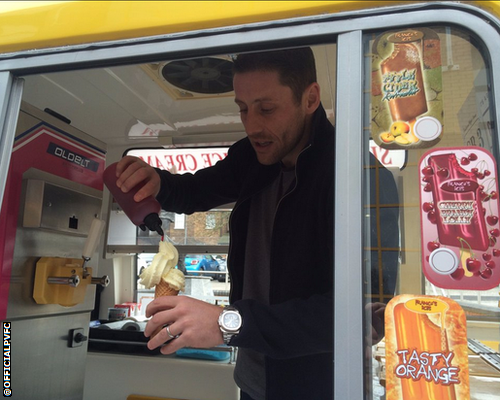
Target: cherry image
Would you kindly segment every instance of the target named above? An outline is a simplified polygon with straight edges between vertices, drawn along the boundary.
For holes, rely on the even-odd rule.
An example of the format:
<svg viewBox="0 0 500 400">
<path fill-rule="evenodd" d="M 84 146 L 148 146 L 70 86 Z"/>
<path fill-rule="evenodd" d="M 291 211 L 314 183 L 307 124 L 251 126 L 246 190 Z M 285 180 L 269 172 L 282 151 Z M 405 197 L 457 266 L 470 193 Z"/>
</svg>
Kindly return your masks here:
<svg viewBox="0 0 500 400">
<path fill-rule="evenodd" d="M 472 168 L 471 171 L 474 175 L 477 175 L 479 171 L 478 168 Z"/>
<path fill-rule="evenodd" d="M 423 190 L 426 192 L 430 192 L 432 189 L 432 185 L 429 183 L 428 183 L 424 186 Z"/>
<path fill-rule="evenodd" d="M 496 191 L 492 191 L 490 194 L 490 198 L 496 200 L 498 197 L 498 193 Z"/>
<path fill-rule="evenodd" d="M 481 262 L 475 258 L 471 257 L 466 260 L 466 265 L 468 270 L 473 273 L 479 271 L 481 267 Z"/>
<path fill-rule="evenodd" d="M 465 157 L 462 157 L 461 160 L 461 165 L 468 165 L 470 162 L 469 158 Z"/>
<path fill-rule="evenodd" d="M 440 247 L 440 243 L 435 241 L 431 241 L 433 242 L 428 242 L 427 247 L 430 252 L 431 252 L 439 248 Z"/>
<path fill-rule="evenodd" d="M 478 159 L 478 156 L 474 153 L 470 153 L 468 157 L 468 158 L 470 161 L 474 161 Z"/>
<path fill-rule="evenodd" d="M 500 249 L 493 249 L 492 253 L 494 257 L 499 257 L 500 255 Z"/>
<path fill-rule="evenodd" d="M 487 268 L 494 269 L 496 266 L 495 262 L 492 260 L 488 260 L 485 264 Z"/>
<path fill-rule="evenodd" d="M 489 215 L 491 216 L 486 217 L 486 220 L 488 224 L 492 226 L 497 224 L 498 222 L 498 217 L 493 215 Z"/>
<path fill-rule="evenodd" d="M 434 173 L 434 171 L 432 167 L 431 166 L 427 166 L 422 169 L 423 176 L 432 176 Z"/>
<path fill-rule="evenodd" d="M 496 245 L 497 240 L 495 236 L 490 236 L 489 239 L 489 243 L 490 247 L 492 247 Z"/>
<path fill-rule="evenodd" d="M 500 235 L 500 230 L 498 229 L 493 229 L 489 231 L 490 234 L 495 237 L 499 237 Z"/>
<path fill-rule="evenodd" d="M 435 212 L 436 211 L 430 211 L 427 215 L 428 219 L 431 223 L 436 224 L 437 220 L 437 216 Z"/>
<path fill-rule="evenodd" d="M 426 202 L 424 203 L 423 203 L 422 207 L 423 211 L 428 212 L 434 210 L 434 207 L 432 203 Z"/>
<path fill-rule="evenodd" d="M 487 253 L 483 253 L 482 256 L 483 260 L 487 261 L 491 260 L 492 256 L 491 254 Z"/>
<path fill-rule="evenodd" d="M 488 268 L 483 269 L 485 270 L 480 271 L 479 275 L 484 279 L 488 279 L 491 278 L 492 274 L 492 270 Z"/>
<path fill-rule="evenodd" d="M 457 269 L 450 275 L 453 279 L 458 280 L 462 279 L 465 273 L 464 269 L 460 267 L 460 268 Z"/>
<path fill-rule="evenodd" d="M 488 170 L 484 170 L 484 176 L 490 176 L 491 174 L 492 173 Z"/>
</svg>

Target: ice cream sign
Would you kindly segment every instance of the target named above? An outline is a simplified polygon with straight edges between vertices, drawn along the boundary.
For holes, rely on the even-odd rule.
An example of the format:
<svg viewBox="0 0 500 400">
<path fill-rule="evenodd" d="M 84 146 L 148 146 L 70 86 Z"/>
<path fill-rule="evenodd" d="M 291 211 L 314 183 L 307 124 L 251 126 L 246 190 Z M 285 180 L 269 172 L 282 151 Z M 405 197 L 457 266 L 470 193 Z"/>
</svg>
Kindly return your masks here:
<svg viewBox="0 0 500 400">
<path fill-rule="evenodd" d="M 444 297 L 403 295 L 396 297 L 389 302 L 385 314 L 386 342 L 387 400 L 404 400 L 423 399 L 456 400 L 469 399 L 468 353 L 465 314 L 458 304 L 452 300 Z"/>
<path fill-rule="evenodd" d="M 500 285 L 500 236 L 497 170 L 495 162 L 491 154 L 481 147 L 465 147 L 463 148 L 444 148 L 428 151 L 422 158 L 419 165 L 420 183 L 420 209 L 422 232 L 422 261 L 424 274 L 430 282 L 441 288 L 454 289 L 487 290 Z"/>
<path fill-rule="evenodd" d="M 442 87 L 440 43 L 438 35 L 429 28 L 420 28 L 401 31 L 393 31 L 382 34 L 374 41 L 372 49 L 372 71 L 371 126 L 372 138 L 379 146 L 390 149 L 424 148 L 433 146 L 439 141 L 442 130 L 442 114 L 443 110 L 441 97 Z"/>
<path fill-rule="evenodd" d="M 138 157 L 153 167 L 167 170 L 173 173 L 181 174 L 188 173 L 194 173 L 201 169 L 215 165 L 219 161 L 227 157 L 228 147 L 223 147 L 219 148 L 168 149 L 133 149 L 126 154 Z"/>
</svg>

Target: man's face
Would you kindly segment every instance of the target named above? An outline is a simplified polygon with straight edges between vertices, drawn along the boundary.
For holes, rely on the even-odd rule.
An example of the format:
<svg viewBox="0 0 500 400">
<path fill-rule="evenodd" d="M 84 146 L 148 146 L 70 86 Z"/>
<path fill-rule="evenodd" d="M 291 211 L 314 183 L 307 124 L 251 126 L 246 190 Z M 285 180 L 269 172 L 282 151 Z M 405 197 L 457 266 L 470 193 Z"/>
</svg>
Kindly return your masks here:
<svg viewBox="0 0 500 400">
<path fill-rule="evenodd" d="M 297 104 L 290 87 L 280 84 L 278 73 L 273 71 L 256 71 L 235 74 L 233 82 L 236 103 L 240 109 L 241 119 L 248 137 L 256 153 L 259 163 L 266 165 L 271 165 L 281 161 L 288 167 L 294 166 L 298 155 L 309 140 L 309 132 L 306 132 L 306 117 L 308 113 L 306 109 L 306 99 L 302 99 L 301 104 Z"/>
</svg>

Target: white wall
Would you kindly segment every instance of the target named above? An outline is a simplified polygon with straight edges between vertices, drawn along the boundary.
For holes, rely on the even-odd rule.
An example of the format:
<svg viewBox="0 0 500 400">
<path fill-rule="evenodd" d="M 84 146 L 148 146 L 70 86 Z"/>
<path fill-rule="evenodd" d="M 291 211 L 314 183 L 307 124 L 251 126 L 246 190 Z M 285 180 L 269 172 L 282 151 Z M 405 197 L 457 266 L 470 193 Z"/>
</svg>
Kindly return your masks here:
<svg viewBox="0 0 500 400">
<path fill-rule="evenodd" d="M 84 400 L 104 399 L 109 400 L 124 400 L 132 394 L 165 398 L 192 400 L 239 400 L 239 391 L 233 379 L 234 364 L 230 364 L 226 361 L 215 361 L 184 359 L 173 356 L 144 356 L 89 352 L 87 357 L 84 394 Z"/>
</svg>

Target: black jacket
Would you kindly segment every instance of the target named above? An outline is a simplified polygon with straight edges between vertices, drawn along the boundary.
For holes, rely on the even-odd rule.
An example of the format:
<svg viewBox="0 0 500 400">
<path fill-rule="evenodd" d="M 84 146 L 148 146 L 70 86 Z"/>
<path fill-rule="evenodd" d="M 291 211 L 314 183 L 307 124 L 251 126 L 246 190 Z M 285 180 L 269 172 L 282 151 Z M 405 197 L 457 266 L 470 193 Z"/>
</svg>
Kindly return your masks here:
<svg viewBox="0 0 500 400">
<path fill-rule="evenodd" d="M 228 265 L 232 286 L 229 300 L 239 309 L 244 321 L 240 334 L 232 340 L 231 345 L 253 349 L 266 355 L 267 398 L 271 400 L 316 399 L 333 399 L 333 242 L 334 210 L 334 130 L 321 106 L 313 117 L 311 142 L 297 158 L 295 187 L 279 202 L 275 217 L 271 249 L 270 306 L 251 300 L 242 298 L 244 260 L 250 201 L 251 196 L 267 186 L 278 176 L 280 165 L 264 166 L 259 163 L 248 139 L 242 139 L 231 147 L 226 158 L 210 168 L 201 170 L 193 175 L 173 175 L 161 171 L 162 189 L 157 197 L 165 210 L 188 214 L 198 211 L 206 211 L 218 205 L 236 201 L 230 220 L 230 242 Z"/>
</svg>

